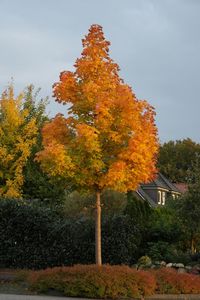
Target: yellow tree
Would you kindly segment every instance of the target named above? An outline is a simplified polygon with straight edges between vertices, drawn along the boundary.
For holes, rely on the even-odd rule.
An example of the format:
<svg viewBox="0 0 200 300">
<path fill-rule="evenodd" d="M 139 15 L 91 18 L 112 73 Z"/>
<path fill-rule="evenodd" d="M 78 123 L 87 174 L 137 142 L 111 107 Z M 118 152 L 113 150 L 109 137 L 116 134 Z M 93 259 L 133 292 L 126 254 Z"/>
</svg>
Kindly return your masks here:
<svg viewBox="0 0 200 300">
<path fill-rule="evenodd" d="M 23 109 L 23 96 L 22 94 L 15 98 L 14 95 L 13 87 L 11 84 L 8 89 L 3 93 L 0 99 L 0 197 L 8 197 L 21 198 L 21 189 L 24 181 L 23 174 L 23 169 L 31 152 L 32 146 L 34 145 L 37 131 L 36 121 L 35 118 L 30 118 L 28 109 Z"/>
<path fill-rule="evenodd" d="M 66 179 L 66 183 L 73 183 L 78 189 L 85 189 L 96 192 L 96 263 L 101 266 L 101 207 L 100 198 L 101 192 L 107 188 L 125 192 L 136 189 L 139 183 L 151 180 L 156 172 L 155 163 L 158 146 L 157 131 L 154 121 L 154 109 L 145 101 L 139 101 L 129 86 L 125 84 L 118 74 L 119 67 L 109 56 L 109 42 L 105 40 L 101 25 L 92 25 L 87 36 L 82 40 L 83 50 L 81 57 L 75 62 L 75 72 L 65 71 L 60 74 L 60 81 L 54 84 L 53 88 L 56 101 L 63 104 L 70 104 L 67 118 L 60 114 L 43 128 L 43 142 L 44 150 L 37 154 L 37 160 L 41 162 L 43 169 L 51 176 L 59 176 Z"/>
</svg>

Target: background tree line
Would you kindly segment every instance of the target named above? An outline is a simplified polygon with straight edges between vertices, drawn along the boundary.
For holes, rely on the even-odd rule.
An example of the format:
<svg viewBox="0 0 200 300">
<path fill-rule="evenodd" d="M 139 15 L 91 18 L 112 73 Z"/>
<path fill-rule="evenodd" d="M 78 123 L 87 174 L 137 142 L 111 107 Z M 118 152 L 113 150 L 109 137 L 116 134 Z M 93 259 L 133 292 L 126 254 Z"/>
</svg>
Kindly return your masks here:
<svg viewBox="0 0 200 300">
<path fill-rule="evenodd" d="M 188 176 L 189 176 L 188 171 L 189 173 L 193 166 L 196 160 L 196 157 L 200 155 L 200 144 L 193 141 L 189 138 L 186 139 L 166 142 L 160 146 L 158 158 L 158 168 L 160 171 L 162 173 L 173 182 L 182 183 L 187 183 L 189 179 Z"/>
</svg>

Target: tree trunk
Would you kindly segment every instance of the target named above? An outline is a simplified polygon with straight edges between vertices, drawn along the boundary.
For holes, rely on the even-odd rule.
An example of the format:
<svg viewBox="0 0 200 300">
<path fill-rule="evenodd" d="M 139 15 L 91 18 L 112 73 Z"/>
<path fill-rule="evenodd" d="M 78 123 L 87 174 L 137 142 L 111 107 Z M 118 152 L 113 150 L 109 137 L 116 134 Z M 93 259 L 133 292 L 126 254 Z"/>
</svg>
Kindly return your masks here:
<svg viewBox="0 0 200 300">
<path fill-rule="evenodd" d="M 196 253 L 195 241 L 193 237 L 192 236 L 191 243 L 191 252 L 192 254 Z"/>
<path fill-rule="evenodd" d="M 100 266 L 102 265 L 102 261 L 101 246 L 101 209 L 100 196 L 100 192 L 97 192 L 96 197 L 96 207 L 95 224 L 95 250 L 96 264 Z"/>
</svg>

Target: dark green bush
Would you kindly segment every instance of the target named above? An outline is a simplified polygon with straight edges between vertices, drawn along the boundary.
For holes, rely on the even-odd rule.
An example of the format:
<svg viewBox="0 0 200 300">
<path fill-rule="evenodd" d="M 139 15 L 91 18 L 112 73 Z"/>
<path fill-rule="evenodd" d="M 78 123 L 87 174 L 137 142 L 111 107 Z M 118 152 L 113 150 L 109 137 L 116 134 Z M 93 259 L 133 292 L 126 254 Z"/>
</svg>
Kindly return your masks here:
<svg viewBox="0 0 200 300">
<path fill-rule="evenodd" d="M 52 219 L 56 216 L 48 209 L 34 207 L 19 200 L 0 200 L 0 267 L 17 267 L 32 268 L 36 266 L 40 267 L 48 267 L 49 247 L 53 243 L 52 228 Z"/>
<path fill-rule="evenodd" d="M 161 241 L 156 242 L 148 243 L 148 248 L 147 255 L 151 257 L 154 261 L 161 261 L 163 260 L 167 262 L 172 262 L 173 258 L 177 254 L 176 249 L 175 247 L 167 242 Z"/>
<path fill-rule="evenodd" d="M 191 260 L 194 262 L 200 263 L 200 252 L 198 252 L 196 253 L 191 255 Z"/>
<path fill-rule="evenodd" d="M 125 264 L 130 265 L 136 262 L 138 257 L 139 248 L 141 240 L 140 232 L 139 230 L 128 215 L 117 215 L 110 218 L 105 218 L 102 223 L 102 249 L 103 259 L 104 263 L 108 263 L 114 265 L 121 264 Z"/>
<path fill-rule="evenodd" d="M 15 200 L 2 199 L 0 202 L 0 267 L 39 269 L 56 266 L 80 264 L 91 264 L 95 262 L 95 235 L 94 220 L 81 218 L 77 219 L 65 219 L 65 217 L 44 207 L 40 207 L 30 202 L 26 202 Z M 128 216 L 118 215 L 103 219 L 102 224 L 102 239 L 103 261 L 112 264 L 131 264 L 132 260 L 137 258 L 138 245 L 140 240 L 137 228 L 133 225 L 131 220 Z"/>
<path fill-rule="evenodd" d="M 94 262 L 94 229 L 93 222 L 87 220 L 83 221 L 79 220 L 75 221 L 64 219 L 56 213 L 53 213 L 50 209 L 33 205 L 30 203 L 17 200 L 2 200 L 0 202 L 0 267 L 25 268 L 31 268 L 38 269 L 62 265 L 71 265 L 75 263 L 90 263 Z"/>
<path fill-rule="evenodd" d="M 174 245 L 167 242 L 159 241 L 157 242 L 148 243 L 148 249 L 147 254 L 155 261 L 161 261 L 163 260 L 168 263 L 168 262 L 175 263 L 181 263 L 186 264 L 190 263 L 191 259 L 191 255 L 189 253 L 185 252 L 184 252 L 179 249 Z"/>
</svg>

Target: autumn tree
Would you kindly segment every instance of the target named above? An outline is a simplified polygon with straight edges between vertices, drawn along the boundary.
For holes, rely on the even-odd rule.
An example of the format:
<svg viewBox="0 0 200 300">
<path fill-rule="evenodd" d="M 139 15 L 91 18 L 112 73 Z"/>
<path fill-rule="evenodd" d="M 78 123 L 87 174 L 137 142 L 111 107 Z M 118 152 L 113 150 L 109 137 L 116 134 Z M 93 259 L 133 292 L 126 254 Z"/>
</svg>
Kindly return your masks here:
<svg viewBox="0 0 200 300">
<path fill-rule="evenodd" d="M 9 197 L 20 198 L 22 195 L 22 187 L 24 182 L 23 169 L 31 153 L 31 150 L 36 141 L 37 129 L 36 120 L 34 117 L 30 117 L 29 110 L 23 107 L 23 94 L 21 94 L 15 99 L 13 87 L 11 84 L 6 91 L 2 95 L 0 99 L 0 197 Z"/>
<path fill-rule="evenodd" d="M 100 199 L 102 191 L 108 188 L 123 192 L 136 189 L 139 183 L 149 181 L 154 177 L 156 170 L 155 165 L 158 146 L 157 131 L 154 122 L 154 109 L 145 101 L 139 101 L 129 86 L 125 84 L 119 76 L 119 67 L 109 56 L 109 42 L 105 40 L 101 25 L 92 25 L 87 36 L 82 40 L 83 50 L 81 57 L 75 63 L 75 72 L 65 71 L 60 74 L 60 81 L 53 85 L 54 96 L 59 103 L 69 104 L 68 116 L 58 115 L 43 128 L 43 142 L 44 150 L 38 153 L 37 160 L 41 162 L 43 168 L 50 176 L 64 178 L 66 179 L 66 185 L 72 185 L 78 189 L 96 192 L 96 263 L 101 266 L 101 204 Z"/>
</svg>

